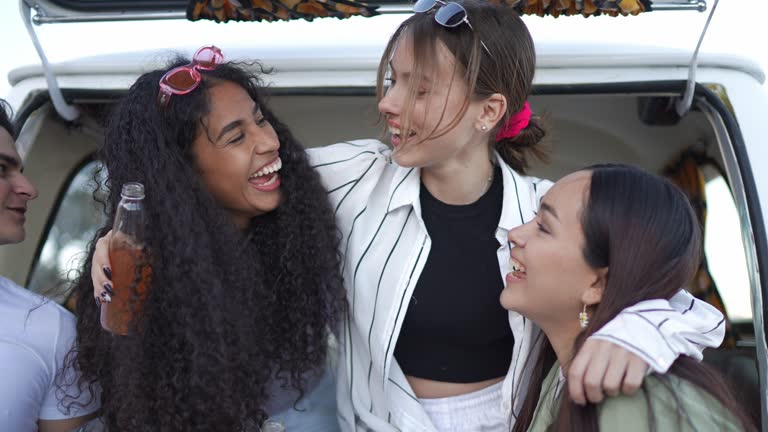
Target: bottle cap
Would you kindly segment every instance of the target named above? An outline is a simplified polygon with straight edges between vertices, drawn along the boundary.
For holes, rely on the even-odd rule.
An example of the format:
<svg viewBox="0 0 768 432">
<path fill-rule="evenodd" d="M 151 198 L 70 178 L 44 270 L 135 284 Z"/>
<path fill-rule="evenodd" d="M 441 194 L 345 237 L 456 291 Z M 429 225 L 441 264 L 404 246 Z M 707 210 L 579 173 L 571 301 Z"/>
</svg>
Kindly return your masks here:
<svg viewBox="0 0 768 432">
<path fill-rule="evenodd" d="M 145 197 L 144 188 L 143 184 L 136 182 L 131 182 L 123 184 L 121 194 L 122 198 L 137 199 L 142 199 Z"/>
</svg>

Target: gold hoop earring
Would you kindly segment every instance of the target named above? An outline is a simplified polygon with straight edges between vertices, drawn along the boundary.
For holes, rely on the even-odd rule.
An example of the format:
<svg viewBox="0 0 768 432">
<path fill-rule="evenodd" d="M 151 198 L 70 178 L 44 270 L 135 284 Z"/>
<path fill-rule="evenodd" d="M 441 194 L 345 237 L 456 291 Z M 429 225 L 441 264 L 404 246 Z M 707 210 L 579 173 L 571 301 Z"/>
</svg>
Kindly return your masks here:
<svg viewBox="0 0 768 432">
<path fill-rule="evenodd" d="M 579 322 L 580 326 L 582 329 L 587 327 L 589 323 L 589 318 L 588 314 L 586 310 L 586 304 L 584 304 L 583 309 L 583 311 L 579 313 Z"/>
</svg>

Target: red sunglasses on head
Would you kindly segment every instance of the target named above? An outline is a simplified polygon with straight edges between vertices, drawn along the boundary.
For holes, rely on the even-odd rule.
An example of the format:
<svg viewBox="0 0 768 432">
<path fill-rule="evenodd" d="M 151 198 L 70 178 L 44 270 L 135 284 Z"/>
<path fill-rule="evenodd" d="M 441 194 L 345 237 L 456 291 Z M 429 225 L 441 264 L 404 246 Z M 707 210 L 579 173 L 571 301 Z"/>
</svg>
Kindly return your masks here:
<svg viewBox="0 0 768 432">
<path fill-rule="evenodd" d="M 192 62 L 187 65 L 174 68 L 163 75 L 159 82 L 159 89 L 158 102 L 161 107 L 166 107 L 172 95 L 184 95 L 194 90 L 199 84 L 202 78 L 198 70 L 212 70 L 224 61 L 223 53 L 219 48 L 211 45 L 202 47 L 197 50 L 193 56 Z"/>
</svg>

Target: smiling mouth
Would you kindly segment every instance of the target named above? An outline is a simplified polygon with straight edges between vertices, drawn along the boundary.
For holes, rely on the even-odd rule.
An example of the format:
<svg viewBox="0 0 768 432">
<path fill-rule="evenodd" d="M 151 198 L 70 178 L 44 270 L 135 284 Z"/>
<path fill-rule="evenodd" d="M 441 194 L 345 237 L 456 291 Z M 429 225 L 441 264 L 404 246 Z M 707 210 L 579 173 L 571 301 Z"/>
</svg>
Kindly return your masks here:
<svg viewBox="0 0 768 432">
<path fill-rule="evenodd" d="M 396 127 L 390 126 L 389 125 L 388 130 L 388 131 L 391 135 L 397 139 L 402 139 L 403 135 L 401 129 Z M 411 129 L 405 137 L 407 138 L 411 138 L 415 136 L 416 136 L 416 132 L 412 130 Z"/>
<path fill-rule="evenodd" d="M 526 270 L 525 266 L 515 259 L 510 256 L 510 266 L 512 270 L 511 274 L 516 278 L 521 279 L 525 278 L 526 274 Z"/>
<path fill-rule="evenodd" d="M 281 178 L 279 172 L 282 167 L 282 161 L 278 156 L 275 160 L 263 166 L 257 171 L 250 175 L 248 181 L 252 187 L 263 192 L 270 192 L 279 188 L 281 184 Z"/>
<path fill-rule="evenodd" d="M 277 173 L 270 174 L 261 176 L 250 179 L 250 182 L 255 185 L 261 187 L 265 187 L 270 186 L 276 182 L 279 177 Z"/>
<path fill-rule="evenodd" d="M 270 175 L 279 171 L 282 167 L 282 160 L 278 157 L 272 162 L 263 167 L 249 177 L 249 180 L 253 180 L 262 177 L 266 177 Z"/>
</svg>

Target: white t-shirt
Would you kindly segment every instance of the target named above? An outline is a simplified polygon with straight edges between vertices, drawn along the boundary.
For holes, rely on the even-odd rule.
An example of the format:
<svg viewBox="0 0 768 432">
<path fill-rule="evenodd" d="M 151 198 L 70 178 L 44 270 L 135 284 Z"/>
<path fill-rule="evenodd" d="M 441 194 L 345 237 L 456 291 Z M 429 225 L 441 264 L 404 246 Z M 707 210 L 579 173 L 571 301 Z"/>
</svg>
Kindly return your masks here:
<svg viewBox="0 0 768 432">
<path fill-rule="evenodd" d="M 79 396 L 68 410 L 59 400 L 63 390 L 57 386 L 56 374 L 64 365 L 64 359 L 73 343 L 76 333 L 75 316 L 54 302 L 20 287 L 6 278 L 0 277 L 0 431 L 33 432 L 38 430 L 37 420 L 59 420 L 83 416 L 95 412 L 99 407 L 99 393 L 89 402 L 90 394 L 87 390 L 80 392 L 74 387 L 63 389 L 72 397 Z M 75 371 L 68 369 L 63 382 L 76 383 Z M 66 405 L 71 405 L 68 397 Z"/>
</svg>

